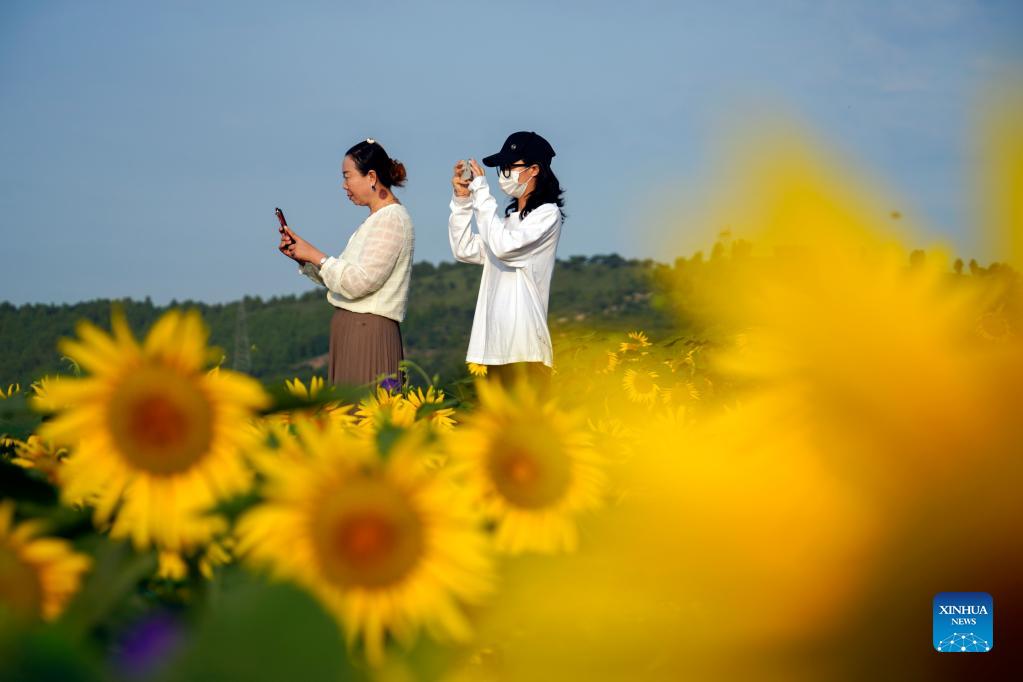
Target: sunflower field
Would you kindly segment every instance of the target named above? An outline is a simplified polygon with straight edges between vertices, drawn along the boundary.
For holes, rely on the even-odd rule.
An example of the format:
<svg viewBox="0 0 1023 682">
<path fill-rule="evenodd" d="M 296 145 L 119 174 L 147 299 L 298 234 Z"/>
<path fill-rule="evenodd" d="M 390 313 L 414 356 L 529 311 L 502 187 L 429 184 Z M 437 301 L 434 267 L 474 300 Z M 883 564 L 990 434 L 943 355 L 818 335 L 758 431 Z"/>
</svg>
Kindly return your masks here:
<svg viewBox="0 0 1023 682">
<path fill-rule="evenodd" d="M 106 329 L 85 321 L 55 349 L 72 361 L 75 371 L 4 389 L 0 403 L 2 442 L 0 522 L 0 675 L 3 679 L 118 680 L 497 680 L 862 679 L 937 679 L 965 674 L 958 661 L 937 660 L 928 642 L 930 599 L 945 589 L 982 589 L 1018 611 L 1022 592 L 1023 368 L 1023 118 L 1013 107 L 992 110 L 976 222 L 1000 258 L 966 268 L 941 247 L 911 252 L 912 231 L 885 219 L 870 191 L 812 143 L 783 131 L 744 151 L 722 200 L 708 199 L 714 220 L 748 240 L 701 281 L 661 281 L 658 296 L 712 334 L 653 337 L 641 329 L 573 331 L 555 335 L 556 366 L 550 388 L 491 380 L 484 366 L 468 366 L 466 379 L 445 385 L 406 362 L 404 377 L 369 389 L 330 387 L 317 375 L 268 386 L 224 366 L 197 311 L 172 309 L 147 329 L 134 331 L 116 308 Z M 970 662 L 972 675 L 993 679 L 1007 671 L 1017 627 L 1007 616 L 998 623 L 1005 650 Z M 660 231 L 669 250 L 675 226 Z"/>
</svg>

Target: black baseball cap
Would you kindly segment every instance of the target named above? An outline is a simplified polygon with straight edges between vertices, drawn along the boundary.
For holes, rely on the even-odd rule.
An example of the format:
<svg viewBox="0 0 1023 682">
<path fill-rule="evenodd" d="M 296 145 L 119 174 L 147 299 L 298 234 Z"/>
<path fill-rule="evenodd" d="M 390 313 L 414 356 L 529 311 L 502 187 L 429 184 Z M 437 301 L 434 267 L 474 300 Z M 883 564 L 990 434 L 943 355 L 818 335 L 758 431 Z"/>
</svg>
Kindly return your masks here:
<svg viewBox="0 0 1023 682">
<path fill-rule="evenodd" d="M 483 158 L 482 163 L 489 167 L 506 167 L 521 159 L 526 162 L 542 162 L 549 164 L 556 153 L 546 139 L 534 132 L 520 131 L 510 135 L 498 153 Z"/>
</svg>

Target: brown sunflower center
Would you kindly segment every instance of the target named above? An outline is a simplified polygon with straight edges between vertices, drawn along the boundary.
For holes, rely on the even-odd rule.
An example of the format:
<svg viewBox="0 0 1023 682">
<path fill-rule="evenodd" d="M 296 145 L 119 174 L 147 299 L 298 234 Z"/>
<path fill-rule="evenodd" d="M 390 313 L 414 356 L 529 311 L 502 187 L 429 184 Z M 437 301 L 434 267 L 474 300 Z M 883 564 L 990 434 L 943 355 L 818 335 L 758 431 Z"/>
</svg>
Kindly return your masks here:
<svg viewBox="0 0 1023 682">
<path fill-rule="evenodd" d="M 116 448 L 132 466 L 155 475 L 172 475 L 188 470 L 209 451 L 212 440 L 213 409 L 196 378 L 186 376 L 170 368 L 148 367 L 133 373 L 122 382 L 112 400 L 109 411 L 110 426 Z"/>
<path fill-rule="evenodd" d="M 982 336 L 989 340 L 1003 340 L 1011 335 L 1011 328 L 1006 317 L 997 313 L 987 313 L 980 318 L 978 325 L 978 329 Z"/>
<path fill-rule="evenodd" d="M 315 547 L 325 574 L 342 587 L 382 588 L 399 582 L 413 570 L 423 555 L 425 540 L 423 525 L 419 514 L 405 494 L 385 481 L 371 475 L 358 475 L 324 505 L 321 513 L 314 522 L 313 534 Z"/>
<path fill-rule="evenodd" d="M 42 600 L 42 588 L 35 570 L 24 562 L 14 551 L 6 547 L 0 547 L 0 603 L 17 617 L 36 618 L 41 614 Z"/>
<path fill-rule="evenodd" d="M 637 393 L 645 395 L 653 391 L 656 385 L 651 376 L 645 373 L 636 373 L 634 380 L 634 388 Z"/>
<path fill-rule="evenodd" d="M 549 442 L 541 448 L 539 443 L 533 444 L 499 443 L 491 453 L 488 462 L 489 473 L 498 492 L 512 505 L 528 509 L 537 509 L 549 506 L 560 500 L 569 488 L 571 477 L 570 461 Z"/>
</svg>

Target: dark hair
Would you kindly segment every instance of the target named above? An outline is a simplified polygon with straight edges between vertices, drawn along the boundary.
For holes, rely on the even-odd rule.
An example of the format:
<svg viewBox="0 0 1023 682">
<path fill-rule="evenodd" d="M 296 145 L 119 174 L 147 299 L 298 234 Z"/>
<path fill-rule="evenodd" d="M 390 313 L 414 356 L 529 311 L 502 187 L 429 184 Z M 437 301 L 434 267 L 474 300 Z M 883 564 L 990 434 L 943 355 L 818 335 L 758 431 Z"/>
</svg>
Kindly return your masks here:
<svg viewBox="0 0 1023 682">
<path fill-rule="evenodd" d="M 564 205 L 564 190 L 560 185 L 558 179 L 550 167 L 549 161 L 531 161 L 524 159 L 523 163 L 535 164 L 539 166 L 539 172 L 535 179 L 534 189 L 527 197 L 526 204 L 522 211 L 521 218 L 525 218 L 529 213 L 543 204 L 552 203 L 557 204 L 563 220 L 566 216 L 562 209 Z M 518 209 L 518 198 L 512 198 L 505 210 L 506 217 Z"/>
<path fill-rule="evenodd" d="M 361 175 L 367 175 L 371 170 L 375 171 L 378 179 L 384 187 L 403 186 L 407 177 L 406 170 L 403 164 L 395 159 L 390 158 L 381 145 L 374 140 L 364 140 L 351 147 L 344 155 L 352 158 Z"/>
</svg>

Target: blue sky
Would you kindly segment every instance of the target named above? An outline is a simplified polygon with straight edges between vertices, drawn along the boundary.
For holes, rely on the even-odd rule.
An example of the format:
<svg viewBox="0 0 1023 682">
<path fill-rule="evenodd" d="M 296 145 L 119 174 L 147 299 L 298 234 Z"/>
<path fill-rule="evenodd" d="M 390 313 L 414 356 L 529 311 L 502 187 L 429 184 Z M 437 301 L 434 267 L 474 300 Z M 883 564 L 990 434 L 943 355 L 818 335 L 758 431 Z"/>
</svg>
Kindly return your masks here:
<svg viewBox="0 0 1023 682">
<path fill-rule="evenodd" d="M 537 130 L 552 142 L 569 212 L 558 256 L 617 252 L 628 257 L 672 258 L 637 238 L 650 203 L 669 205 L 714 163 L 722 121 L 755 123 L 762 103 L 782 104 L 907 200 L 904 209 L 972 256 L 968 183 L 975 163 L 969 144 L 976 95 L 1023 55 L 1023 3 L 1010 0 L 889 2 L 479 2 L 475 3 L 25 2 L 6 0 L 0 5 L 0 205 L 4 219 L 0 301 L 69 302 L 104 297 L 226 301 L 248 294 L 267 296 L 303 291 L 311 285 L 277 251 L 273 207 L 281 206 L 296 229 L 324 251 L 339 253 L 366 210 L 350 205 L 338 185 L 342 152 L 359 139 L 372 135 L 409 168 L 409 184 L 399 195 L 416 222 L 416 260 L 451 260 L 446 233 L 450 167 L 458 157 L 490 154 L 513 130 Z"/>
</svg>

